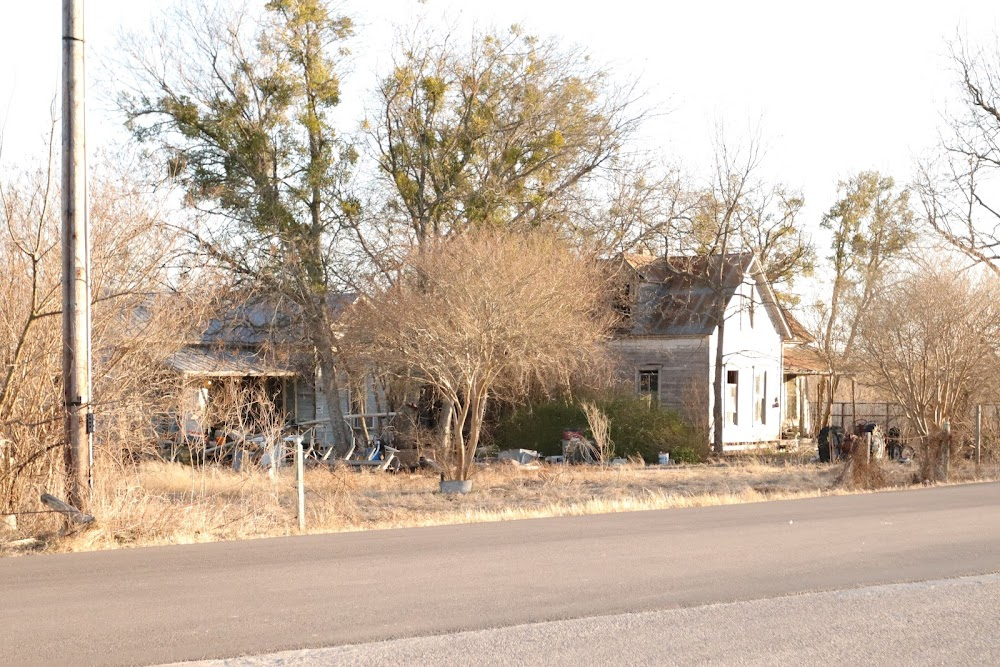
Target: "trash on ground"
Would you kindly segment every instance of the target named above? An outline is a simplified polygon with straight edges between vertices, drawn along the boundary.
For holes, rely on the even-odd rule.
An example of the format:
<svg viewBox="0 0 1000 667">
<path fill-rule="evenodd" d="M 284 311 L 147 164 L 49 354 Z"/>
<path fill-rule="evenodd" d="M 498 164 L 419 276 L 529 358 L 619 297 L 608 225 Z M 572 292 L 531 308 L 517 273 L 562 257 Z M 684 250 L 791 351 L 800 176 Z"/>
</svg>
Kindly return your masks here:
<svg viewBox="0 0 1000 667">
<path fill-rule="evenodd" d="M 540 456 L 538 452 L 534 450 L 520 449 L 510 449 L 499 452 L 497 456 L 498 461 L 511 460 L 522 465 L 534 462 L 538 460 Z"/>
</svg>

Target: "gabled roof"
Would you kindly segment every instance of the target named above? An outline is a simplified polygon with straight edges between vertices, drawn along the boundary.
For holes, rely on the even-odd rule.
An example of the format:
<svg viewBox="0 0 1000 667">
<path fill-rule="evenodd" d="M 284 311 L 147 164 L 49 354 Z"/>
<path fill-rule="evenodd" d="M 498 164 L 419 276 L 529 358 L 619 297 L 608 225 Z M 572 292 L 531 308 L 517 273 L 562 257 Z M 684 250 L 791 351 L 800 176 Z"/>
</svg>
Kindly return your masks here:
<svg viewBox="0 0 1000 667">
<path fill-rule="evenodd" d="M 803 344 L 791 344 L 785 346 L 783 350 L 783 370 L 785 374 L 800 375 L 829 375 L 829 365 L 816 348 Z"/>
<path fill-rule="evenodd" d="M 710 335 L 718 325 L 716 314 L 721 306 L 729 302 L 748 274 L 752 274 L 761 290 L 765 306 L 776 328 L 783 338 L 789 338 L 791 333 L 757 259 L 750 253 L 724 255 L 655 257 L 650 255 L 622 255 L 624 265 L 637 276 L 630 333 L 634 335 L 680 336 L 697 335 Z"/>
<path fill-rule="evenodd" d="M 791 312 L 791 311 L 783 306 L 780 306 L 783 317 L 788 325 L 791 332 L 791 339 L 797 342 L 808 343 L 813 343 L 816 339 L 809 331 Z"/>
<path fill-rule="evenodd" d="M 296 375 L 304 353 L 310 355 L 311 346 L 304 324 L 300 307 L 286 299 L 261 297 L 221 308 L 218 315 L 210 320 L 201 332 L 165 360 L 166 366 L 181 375 L 207 377 L 288 377 Z M 328 296 L 332 318 L 335 322 L 358 297 L 355 293 L 336 293 Z"/>
</svg>

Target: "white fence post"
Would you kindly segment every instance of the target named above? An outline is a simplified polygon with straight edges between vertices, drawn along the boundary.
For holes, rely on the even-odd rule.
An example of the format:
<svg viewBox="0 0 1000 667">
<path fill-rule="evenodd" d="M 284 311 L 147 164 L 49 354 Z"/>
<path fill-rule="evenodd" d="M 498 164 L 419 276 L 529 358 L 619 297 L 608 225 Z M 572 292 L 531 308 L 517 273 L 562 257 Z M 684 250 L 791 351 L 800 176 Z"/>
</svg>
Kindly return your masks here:
<svg viewBox="0 0 1000 667">
<path fill-rule="evenodd" d="M 304 463 L 303 440 L 302 435 L 300 434 L 295 436 L 295 440 L 296 450 L 295 455 L 296 471 L 297 493 L 297 507 L 298 523 L 300 532 L 305 531 L 305 513 L 304 490 Z"/>
</svg>

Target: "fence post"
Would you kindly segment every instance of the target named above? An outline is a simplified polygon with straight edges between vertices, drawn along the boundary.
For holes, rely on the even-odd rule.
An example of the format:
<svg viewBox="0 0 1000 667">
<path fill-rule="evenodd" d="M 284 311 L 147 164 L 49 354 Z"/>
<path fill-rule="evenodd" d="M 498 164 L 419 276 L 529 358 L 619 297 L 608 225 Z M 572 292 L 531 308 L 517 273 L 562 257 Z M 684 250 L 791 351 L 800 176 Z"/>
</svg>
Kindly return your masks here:
<svg viewBox="0 0 1000 667">
<path fill-rule="evenodd" d="M 982 416 L 982 406 L 977 404 L 976 413 L 975 442 L 975 460 L 978 467 L 981 463 L 982 426 L 981 428 Z"/>
<path fill-rule="evenodd" d="M 304 462 L 303 441 L 302 434 L 295 435 L 295 457 L 297 492 L 297 514 L 299 531 L 304 533 L 305 527 L 304 477 Z"/>
</svg>

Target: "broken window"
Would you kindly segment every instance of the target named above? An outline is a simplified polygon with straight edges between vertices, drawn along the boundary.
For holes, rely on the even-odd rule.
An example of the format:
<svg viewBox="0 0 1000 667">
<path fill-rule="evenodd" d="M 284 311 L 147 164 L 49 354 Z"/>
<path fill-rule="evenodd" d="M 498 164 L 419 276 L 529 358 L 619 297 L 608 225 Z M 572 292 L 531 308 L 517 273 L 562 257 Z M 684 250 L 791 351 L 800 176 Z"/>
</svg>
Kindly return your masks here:
<svg viewBox="0 0 1000 667">
<path fill-rule="evenodd" d="M 646 396 L 652 405 L 659 406 L 659 370 L 655 369 L 645 369 L 638 372 L 638 391 L 641 396 Z"/>
<path fill-rule="evenodd" d="M 738 371 L 734 370 L 729 370 L 726 374 L 727 385 L 726 404 L 726 416 L 725 423 L 730 424 L 734 426 L 738 424 Z"/>
<path fill-rule="evenodd" d="M 767 373 L 766 370 L 761 373 L 755 375 L 754 402 L 754 415 L 755 423 L 766 424 L 767 408 Z"/>
</svg>

